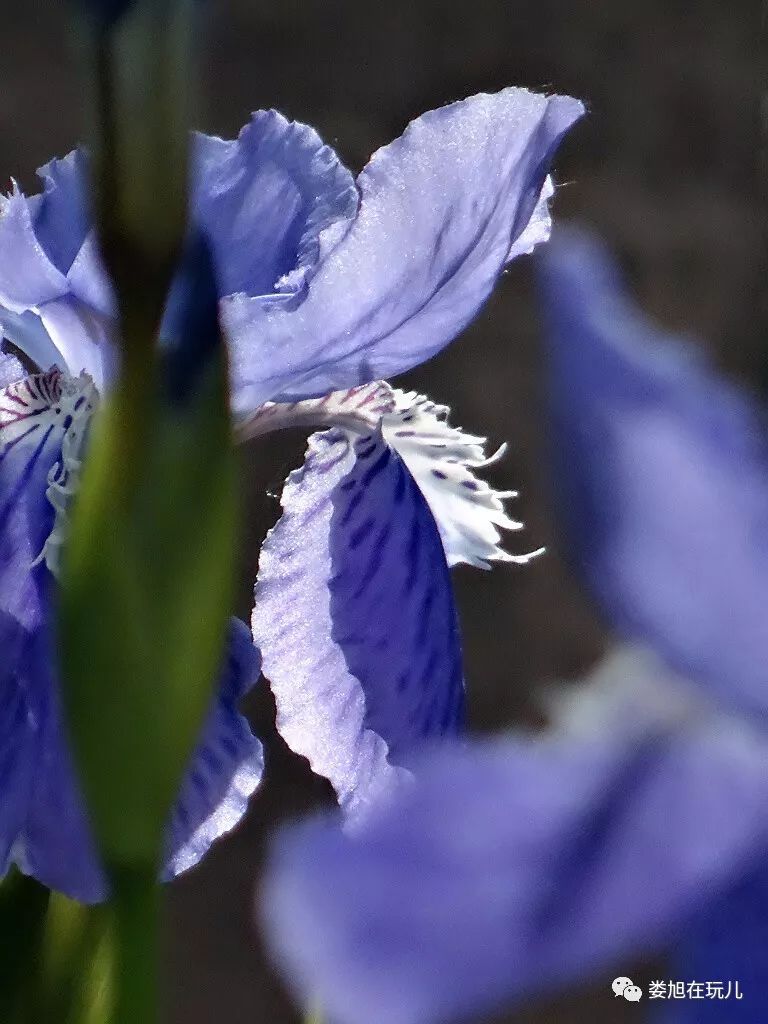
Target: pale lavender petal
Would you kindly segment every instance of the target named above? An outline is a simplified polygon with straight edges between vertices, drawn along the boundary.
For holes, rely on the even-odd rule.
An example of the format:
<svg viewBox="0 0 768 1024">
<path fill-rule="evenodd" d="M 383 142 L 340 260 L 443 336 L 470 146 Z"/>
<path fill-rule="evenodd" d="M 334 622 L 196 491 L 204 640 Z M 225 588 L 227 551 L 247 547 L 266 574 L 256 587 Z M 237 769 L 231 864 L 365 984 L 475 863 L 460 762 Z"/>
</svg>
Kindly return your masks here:
<svg viewBox="0 0 768 1024">
<path fill-rule="evenodd" d="M 62 158 L 52 160 L 37 171 L 44 184 L 43 193 L 28 200 L 32 208 L 35 235 L 53 264 L 64 274 L 68 273 L 89 232 L 91 221 L 91 214 L 87 197 L 88 159 L 83 150 L 76 149 Z"/>
<path fill-rule="evenodd" d="M 763 417 L 736 388 L 717 378 L 700 353 L 659 330 L 632 307 L 619 285 L 616 271 L 596 242 L 565 232 L 548 246 L 544 276 L 552 381 L 552 413 L 556 441 L 554 478 L 560 494 L 562 516 L 575 564 L 611 622 L 622 634 L 641 639 L 664 654 L 675 668 L 712 689 L 721 698 L 764 712 L 768 709 L 766 608 L 768 604 L 768 455 Z"/>
<path fill-rule="evenodd" d="M 194 214 L 207 234 L 213 248 L 221 295 L 269 296 L 276 292 L 293 293 L 299 289 L 311 275 L 320 255 L 320 233 L 342 230 L 356 211 L 358 199 L 353 178 L 330 147 L 324 145 L 315 130 L 298 122 L 291 122 L 275 110 L 256 112 L 234 141 L 197 134 L 194 149 Z"/>
<path fill-rule="evenodd" d="M 318 1003 L 336 1024 L 432 1024 L 466 1018 L 611 968 L 625 974 L 629 958 L 661 945 L 700 908 L 728 886 L 755 856 L 764 855 L 768 826 L 765 786 L 768 746 L 763 735 L 731 722 L 706 717 L 631 745 L 622 739 L 512 738 L 437 751 L 418 773 L 418 781 L 353 839 L 328 822 L 316 822 L 288 832 L 276 848 L 262 893 L 262 910 L 273 951 L 301 1001 Z"/>
<path fill-rule="evenodd" d="M 18 382 L 27 374 L 21 362 L 11 353 L 0 347 L 0 390 L 4 390 L 11 385 Z"/>
<path fill-rule="evenodd" d="M 10 196 L 0 198 L 0 305 L 14 313 L 22 313 L 42 303 L 66 293 L 68 289 L 66 278 L 49 259 L 36 237 L 27 200 L 16 188 Z"/>
<path fill-rule="evenodd" d="M 0 306 L 0 336 L 10 342 L 40 370 L 45 371 L 55 368 L 65 369 L 65 362 L 45 328 L 38 314 L 28 311 L 20 314 L 14 313 Z"/>
<path fill-rule="evenodd" d="M 74 376 L 84 372 L 89 374 L 97 388 L 102 392 L 116 378 L 118 359 L 113 332 L 114 322 L 71 294 L 43 304 L 38 311 L 41 324 L 60 356 L 58 362 Z"/>
<path fill-rule="evenodd" d="M 456 732 L 463 713 L 463 685 L 459 639 L 447 565 L 437 528 L 423 496 L 398 455 L 386 445 L 377 431 L 355 441 L 346 432 L 336 430 L 311 437 L 305 467 L 289 476 L 283 495 L 283 516 L 262 546 L 252 626 L 277 703 L 279 730 L 291 748 L 307 757 L 314 770 L 331 781 L 350 820 L 362 816 L 377 798 L 402 776 L 416 748 L 426 739 Z"/>
<path fill-rule="evenodd" d="M 223 320 L 231 337 L 237 409 L 248 410 L 275 396 L 307 397 L 390 376 L 424 361 L 447 344 L 477 314 L 533 217 L 541 223 L 541 196 L 550 162 L 562 136 L 584 110 L 579 102 L 566 97 L 536 95 L 521 89 L 508 89 L 494 95 L 479 95 L 425 114 L 411 124 L 402 137 L 376 153 L 357 181 L 361 199 L 358 214 L 341 241 L 334 227 L 333 246 L 321 262 L 304 301 L 289 307 L 269 307 L 241 295 L 223 300 Z"/>
</svg>

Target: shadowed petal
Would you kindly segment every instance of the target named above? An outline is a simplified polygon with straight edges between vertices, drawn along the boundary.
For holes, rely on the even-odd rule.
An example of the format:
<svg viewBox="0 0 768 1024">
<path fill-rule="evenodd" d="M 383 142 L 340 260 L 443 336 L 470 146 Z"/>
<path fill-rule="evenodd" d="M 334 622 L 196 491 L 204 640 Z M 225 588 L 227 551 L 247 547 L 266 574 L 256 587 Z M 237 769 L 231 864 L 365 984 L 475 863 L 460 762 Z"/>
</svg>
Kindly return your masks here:
<svg viewBox="0 0 768 1024">
<path fill-rule="evenodd" d="M 260 672 L 260 658 L 247 627 L 240 620 L 232 619 L 227 659 L 219 684 L 218 698 L 205 726 L 202 740 L 192 759 L 192 765 L 185 777 L 169 828 L 168 855 L 163 877 L 170 878 L 194 866 L 200 861 L 214 841 L 237 825 L 245 813 L 249 799 L 259 785 L 263 770 L 262 744 L 253 736 L 247 721 L 239 711 L 240 701 L 258 680 Z"/>
<path fill-rule="evenodd" d="M 52 888 L 82 902 L 97 902 L 107 898 L 109 886 L 95 847 L 65 735 L 62 712 L 53 670 L 54 658 L 45 629 L 34 638 L 24 673 L 13 680 L 17 689 L 28 694 L 30 710 L 26 744 L 31 752 L 31 781 L 22 823 L 15 844 L 14 856 L 21 869 Z M 233 621 L 226 665 L 220 679 L 218 694 L 186 777 L 169 826 L 167 857 L 162 877 L 167 880 L 197 864 L 215 840 L 234 827 L 245 812 L 248 800 L 260 781 L 263 764 L 261 747 L 238 710 L 238 703 L 259 677 L 259 660 L 246 625 Z"/>
<path fill-rule="evenodd" d="M 695 921 L 672 952 L 670 973 L 680 980 L 706 982 L 723 982 L 723 998 L 730 987 L 730 998 L 686 999 L 667 1004 L 659 1017 L 659 1024 L 738 1024 L 768 1020 L 768 966 L 763 952 L 768 946 L 768 872 L 763 864 L 753 868 L 723 897 L 707 908 Z M 737 981 L 743 998 L 737 1000 L 735 986 Z"/>
<path fill-rule="evenodd" d="M 543 236 L 541 196 L 551 158 L 563 134 L 583 112 L 581 104 L 571 98 L 536 95 L 521 89 L 507 89 L 495 95 L 482 95 L 429 112 L 412 123 L 401 138 L 376 153 L 358 179 L 361 206 L 350 228 L 321 262 L 304 301 L 291 308 L 267 308 L 239 295 L 223 302 L 223 320 L 232 340 L 237 409 L 252 409 L 273 396 L 307 397 L 398 374 L 437 353 L 476 315 L 510 257 L 516 255 L 532 217 L 537 223 L 521 246 L 526 249 Z"/>
<path fill-rule="evenodd" d="M 261 905 L 273 948 L 301 999 L 316 1000 L 338 1024 L 430 1024 L 464 1018 L 627 961 L 627 957 L 655 945 L 728 884 L 754 856 L 764 851 L 768 827 L 765 787 L 768 747 L 762 735 L 719 718 L 703 718 L 639 741 L 514 738 L 439 751 L 419 770 L 417 782 L 353 840 L 329 823 L 318 822 L 287 832 L 274 853 Z"/>
<path fill-rule="evenodd" d="M 564 233 L 549 246 L 543 276 L 549 328 L 556 469 L 563 519 L 574 561 L 610 621 L 625 635 L 641 639 L 664 654 L 673 666 L 723 697 L 764 713 L 768 707 L 765 665 L 768 661 L 768 632 L 764 613 L 768 603 L 768 459 L 762 418 L 736 389 L 719 380 L 696 351 L 663 334 L 632 307 L 618 285 L 616 272 L 598 245 L 582 237 Z"/>
<path fill-rule="evenodd" d="M 305 467 L 289 476 L 282 498 L 283 516 L 262 546 L 253 617 L 253 634 L 264 658 L 264 671 L 276 697 L 279 730 L 291 748 L 307 757 L 314 770 L 330 779 L 349 818 L 356 818 L 403 773 L 393 766 L 407 765 L 414 750 L 424 739 L 455 732 L 463 712 L 463 686 L 459 641 L 448 570 L 438 531 L 422 495 L 398 455 L 386 445 L 377 431 L 354 442 L 346 432 L 335 430 L 311 437 Z"/>
<path fill-rule="evenodd" d="M 16 380 L 0 391 L 0 721 L 0 874 L 13 862 L 45 884 L 87 903 L 106 897 L 107 884 L 95 850 L 65 738 L 52 633 L 54 579 L 47 566 L 56 567 L 61 537 L 66 531 L 68 501 L 76 488 L 86 431 L 96 394 L 88 378 L 74 379 L 53 371 Z M 261 748 L 237 710 L 239 700 L 258 678 L 259 660 L 246 625 L 233 622 L 228 659 L 220 681 L 220 690 L 170 826 L 168 877 L 195 865 L 216 837 L 233 827 L 244 812 L 247 799 L 258 783 L 262 768 Z M 1 355 L 0 380 L 11 378 L 22 367 L 13 357 Z"/>
</svg>

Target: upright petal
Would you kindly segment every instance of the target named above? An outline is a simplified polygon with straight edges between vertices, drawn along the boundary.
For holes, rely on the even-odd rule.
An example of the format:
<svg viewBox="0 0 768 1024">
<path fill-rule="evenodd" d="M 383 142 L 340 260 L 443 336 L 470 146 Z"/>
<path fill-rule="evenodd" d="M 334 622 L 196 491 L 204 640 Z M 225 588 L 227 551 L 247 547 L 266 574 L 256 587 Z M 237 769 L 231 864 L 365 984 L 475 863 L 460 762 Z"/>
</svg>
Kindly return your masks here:
<svg viewBox="0 0 768 1024">
<path fill-rule="evenodd" d="M 263 893 L 262 911 L 274 952 L 301 999 L 318 1001 L 338 1024 L 436 1024 L 466 1018 L 576 980 L 603 969 L 625 967 L 628 957 L 659 945 L 758 856 L 764 856 L 768 825 L 765 790 L 768 748 L 763 736 L 733 723 L 705 718 L 633 743 L 607 737 L 591 740 L 514 738 L 437 751 L 410 788 L 353 839 L 328 823 L 317 822 L 289 832 L 275 849 Z"/>
<path fill-rule="evenodd" d="M 482 95 L 429 112 L 412 123 L 401 138 L 376 153 L 357 181 L 361 201 L 357 216 L 341 241 L 332 227 L 334 244 L 321 262 L 304 301 L 294 306 L 268 308 L 244 295 L 223 300 L 223 318 L 232 340 L 237 407 L 251 410 L 273 396 L 307 397 L 397 374 L 434 355 L 460 332 L 477 313 L 534 217 L 537 228 L 528 233 L 525 249 L 545 234 L 540 201 L 550 161 L 563 134 L 584 111 L 580 103 L 567 97 L 536 95 L 521 89 L 507 89 L 495 95 Z"/>
<path fill-rule="evenodd" d="M 196 136 L 194 155 L 194 195 L 195 213 L 212 242 L 221 295 L 267 296 L 297 291 L 311 275 L 320 256 L 320 235 L 326 231 L 326 243 L 335 232 L 344 231 L 359 202 L 352 177 L 331 148 L 324 145 L 315 131 L 302 123 L 289 121 L 275 110 L 255 112 L 236 140 L 228 141 L 203 135 Z"/>
<path fill-rule="evenodd" d="M 11 195 L 0 198 L 0 304 L 12 313 L 22 313 L 44 302 L 67 293 L 68 288 L 65 275 L 49 259 L 35 234 L 28 199 L 15 187 Z"/>
<path fill-rule="evenodd" d="M 68 273 L 90 230 L 91 214 L 87 198 L 88 158 L 83 150 L 77 148 L 61 159 L 53 159 L 38 170 L 38 176 L 43 179 L 44 189 L 42 194 L 29 200 L 33 210 L 34 229 L 37 239 L 53 264 L 64 274 Z"/>
<path fill-rule="evenodd" d="M 718 378 L 696 351 L 665 335 L 634 310 L 618 287 L 616 272 L 595 242 L 565 234 L 551 243 L 543 277 L 549 328 L 556 480 L 567 537 L 575 563 L 609 620 L 625 635 L 638 638 L 662 652 L 676 669 L 710 687 L 717 695 L 763 713 L 768 709 L 766 608 L 768 604 L 768 550 L 764 529 L 768 516 L 768 457 L 761 414 L 734 388 Z"/>
<path fill-rule="evenodd" d="M 262 546 L 252 625 L 255 640 L 262 652 L 265 673 L 276 697 L 279 730 L 291 748 L 307 757 L 314 770 L 330 779 L 350 820 L 365 814 L 370 803 L 400 778 L 416 747 L 427 739 L 455 732 L 463 712 L 463 683 L 458 632 L 447 565 L 437 528 L 421 493 L 399 456 L 385 444 L 379 431 L 354 441 L 345 431 L 335 430 L 311 437 L 305 466 L 289 476 L 282 498 L 283 516 Z"/>
</svg>

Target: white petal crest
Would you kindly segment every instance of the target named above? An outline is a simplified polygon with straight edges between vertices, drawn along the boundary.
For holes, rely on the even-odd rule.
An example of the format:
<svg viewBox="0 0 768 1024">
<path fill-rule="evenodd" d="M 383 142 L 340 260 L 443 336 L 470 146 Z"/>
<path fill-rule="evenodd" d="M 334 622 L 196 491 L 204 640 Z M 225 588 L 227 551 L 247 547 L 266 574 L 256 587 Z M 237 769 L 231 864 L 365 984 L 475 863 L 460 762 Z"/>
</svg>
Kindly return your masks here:
<svg viewBox="0 0 768 1024">
<path fill-rule="evenodd" d="M 506 443 L 489 456 L 485 455 L 486 438 L 469 434 L 447 422 L 449 407 L 435 403 L 419 393 L 394 389 L 384 380 L 315 398 L 288 403 L 267 403 L 237 423 L 237 438 L 245 440 L 288 427 L 334 426 L 366 434 L 380 429 L 387 444 L 400 455 L 423 494 L 435 519 L 450 567 L 463 562 L 487 570 L 493 560 L 524 564 L 541 553 L 543 548 L 518 556 L 503 549 L 501 530 L 519 531 L 523 524 L 511 518 L 505 510 L 504 501 L 517 496 L 517 492 L 496 490 L 479 477 L 477 471 L 495 463 L 505 455 Z"/>
</svg>

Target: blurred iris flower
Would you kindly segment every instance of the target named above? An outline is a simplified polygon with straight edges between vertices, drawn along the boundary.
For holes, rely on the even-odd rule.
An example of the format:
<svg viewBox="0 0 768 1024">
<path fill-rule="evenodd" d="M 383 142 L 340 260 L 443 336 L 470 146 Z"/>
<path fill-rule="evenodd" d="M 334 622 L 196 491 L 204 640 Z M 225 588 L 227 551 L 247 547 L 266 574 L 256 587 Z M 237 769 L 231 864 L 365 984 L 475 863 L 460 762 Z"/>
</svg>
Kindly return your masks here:
<svg viewBox="0 0 768 1024">
<path fill-rule="evenodd" d="M 482 441 L 447 424 L 446 410 L 417 395 L 394 390 L 380 378 L 403 371 L 438 352 L 474 317 L 507 263 L 549 235 L 550 162 L 561 136 L 583 112 L 578 101 L 510 89 L 434 110 L 412 123 L 401 138 L 377 152 L 356 181 L 314 131 L 273 111 L 256 113 L 235 142 L 198 135 L 193 144 L 192 216 L 213 250 L 230 361 L 235 432 L 244 440 L 287 426 L 331 427 L 311 437 L 305 465 L 286 482 L 281 519 L 263 546 L 252 628 L 278 704 L 279 727 L 287 742 L 332 782 L 351 820 L 401 777 L 416 742 L 457 730 L 464 696 L 459 641 L 447 567 L 460 561 L 486 567 L 491 560 L 523 560 L 501 550 L 499 528 L 515 529 L 498 494 L 474 475 L 486 462 Z M 0 201 L 0 326 L 8 343 L 0 367 L 0 637 L 3 653 L 0 717 L 0 869 L 14 862 L 44 882 L 84 901 L 102 898 L 106 885 L 92 846 L 62 733 L 51 620 L 55 576 L 86 449 L 90 417 L 117 374 L 113 295 L 100 261 L 86 201 L 87 157 L 79 150 L 42 168 L 43 194 L 27 197 L 17 189 Z M 236 705 L 258 676 L 258 655 L 242 624 L 235 623 L 217 700 L 169 828 L 166 876 L 195 864 L 213 839 L 238 820 L 261 775 L 261 750 Z M 173 337 L 185 283 L 178 278 L 170 294 L 160 339 Z"/>
<path fill-rule="evenodd" d="M 668 1006 L 670 1020 L 765 1020 L 766 1012 L 765 940 L 768 935 L 765 858 L 768 847 L 766 686 L 768 581 L 764 536 L 768 507 L 768 460 L 762 415 L 739 390 L 718 378 L 700 353 L 652 326 L 623 296 L 615 269 L 595 242 L 563 231 L 546 247 L 543 278 L 549 338 L 556 477 L 572 559 L 616 631 L 635 646 L 614 653 L 583 688 L 556 702 L 550 730 L 442 746 L 426 756 L 413 786 L 374 813 L 357 836 L 321 819 L 287 832 L 276 846 L 263 897 L 263 911 L 275 955 L 302 999 L 317 999 L 337 1024 L 427 1024 L 460 1019 L 570 984 L 603 969 L 625 976 L 632 957 L 676 943 L 669 977 L 687 981 L 740 980 L 745 999 Z"/>
</svg>

